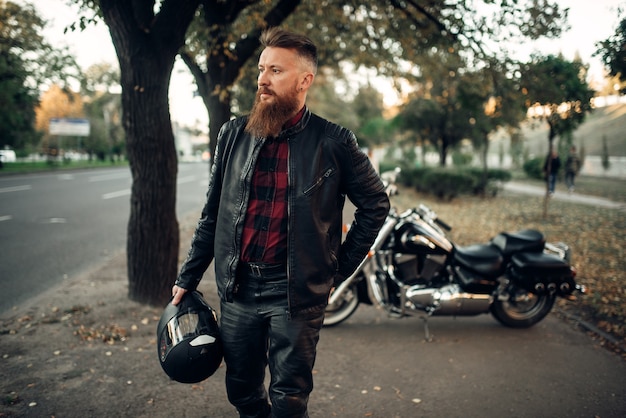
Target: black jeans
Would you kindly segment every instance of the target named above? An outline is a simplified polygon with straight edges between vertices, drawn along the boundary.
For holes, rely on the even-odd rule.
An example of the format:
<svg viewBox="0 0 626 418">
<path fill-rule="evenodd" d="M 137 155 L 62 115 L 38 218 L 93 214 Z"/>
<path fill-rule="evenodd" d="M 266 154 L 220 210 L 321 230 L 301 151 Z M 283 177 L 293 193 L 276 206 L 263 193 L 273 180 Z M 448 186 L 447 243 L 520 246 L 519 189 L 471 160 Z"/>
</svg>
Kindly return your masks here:
<svg viewBox="0 0 626 418">
<path fill-rule="evenodd" d="M 238 289 L 233 302 L 222 302 L 220 326 L 222 340 L 224 345 L 224 358 L 226 365 L 226 386 L 229 400 L 237 409 L 241 417 L 307 417 L 307 402 L 313 387 L 312 371 L 314 364 L 319 333 L 323 322 L 323 312 L 312 317 L 288 318 L 287 284 L 286 273 L 257 275 L 249 273 L 238 275 Z M 271 375 L 269 395 L 264 385 L 265 371 L 267 364 Z"/>
</svg>

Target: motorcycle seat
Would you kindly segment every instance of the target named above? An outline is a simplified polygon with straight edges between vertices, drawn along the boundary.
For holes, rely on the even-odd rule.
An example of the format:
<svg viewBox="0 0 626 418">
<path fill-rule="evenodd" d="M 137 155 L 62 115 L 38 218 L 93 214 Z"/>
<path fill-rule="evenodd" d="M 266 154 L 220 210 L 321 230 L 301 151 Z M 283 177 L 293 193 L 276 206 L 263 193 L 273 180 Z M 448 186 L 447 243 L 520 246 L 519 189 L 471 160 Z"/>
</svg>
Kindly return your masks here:
<svg viewBox="0 0 626 418">
<path fill-rule="evenodd" d="M 494 277 L 502 273 L 504 269 L 504 259 L 499 249 L 493 245 L 485 244 L 478 244 L 468 246 L 455 248 L 454 258 L 456 263 L 485 276 Z"/>
<path fill-rule="evenodd" d="M 531 229 L 527 229 L 515 232 L 503 232 L 497 235 L 491 240 L 491 244 L 499 248 L 502 253 L 505 257 L 509 257 L 513 254 L 519 252 L 542 252 L 545 245 L 545 236 L 539 231 Z"/>
</svg>

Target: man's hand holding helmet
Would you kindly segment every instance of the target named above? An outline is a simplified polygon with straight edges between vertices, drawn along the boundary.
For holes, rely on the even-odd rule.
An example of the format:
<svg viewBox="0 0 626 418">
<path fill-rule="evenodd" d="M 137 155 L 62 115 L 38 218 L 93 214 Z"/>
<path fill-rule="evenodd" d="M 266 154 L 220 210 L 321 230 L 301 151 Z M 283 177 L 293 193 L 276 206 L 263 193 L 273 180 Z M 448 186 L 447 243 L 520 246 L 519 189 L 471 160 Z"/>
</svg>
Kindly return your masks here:
<svg viewBox="0 0 626 418">
<path fill-rule="evenodd" d="M 182 288 L 176 285 L 174 285 L 172 289 L 172 294 L 173 298 L 171 303 L 176 306 L 181 300 L 185 293 L 187 293 L 187 289 Z"/>
</svg>

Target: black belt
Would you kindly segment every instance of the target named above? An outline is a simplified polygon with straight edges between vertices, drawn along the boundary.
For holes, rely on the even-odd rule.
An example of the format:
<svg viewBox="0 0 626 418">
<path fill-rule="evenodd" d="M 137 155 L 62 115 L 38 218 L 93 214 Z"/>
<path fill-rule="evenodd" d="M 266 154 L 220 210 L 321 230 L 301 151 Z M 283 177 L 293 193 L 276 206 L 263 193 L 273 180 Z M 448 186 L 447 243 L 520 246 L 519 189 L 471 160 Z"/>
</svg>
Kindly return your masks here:
<svg viewBox="0 0 626 418">
<path fill-rule="evenodd" d="M 287 271 L 285 264 L 252 263 L 239 262 L 238 267 L 243 274 L 255 277 L 261 277 L 274 276 L 282 274 L 286 275 Z"/>
</svg>

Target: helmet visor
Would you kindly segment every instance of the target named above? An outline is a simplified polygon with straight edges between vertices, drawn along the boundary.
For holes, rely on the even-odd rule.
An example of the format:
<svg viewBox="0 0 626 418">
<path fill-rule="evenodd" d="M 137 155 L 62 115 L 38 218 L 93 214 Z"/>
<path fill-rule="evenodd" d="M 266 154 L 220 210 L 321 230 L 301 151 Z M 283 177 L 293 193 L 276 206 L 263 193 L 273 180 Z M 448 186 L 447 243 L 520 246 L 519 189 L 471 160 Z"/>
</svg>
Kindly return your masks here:
<svg viewBox="0 0 626 418">
<path fill-rule="evenodd" d="M 198 313 L 192 312 L 187 312 L 173 318 L 168 322 L 166 327 L 171 346 L 174 346 L 190 335 L 195 335 L 198 331 L 199 316 Z"/>
</svg>

